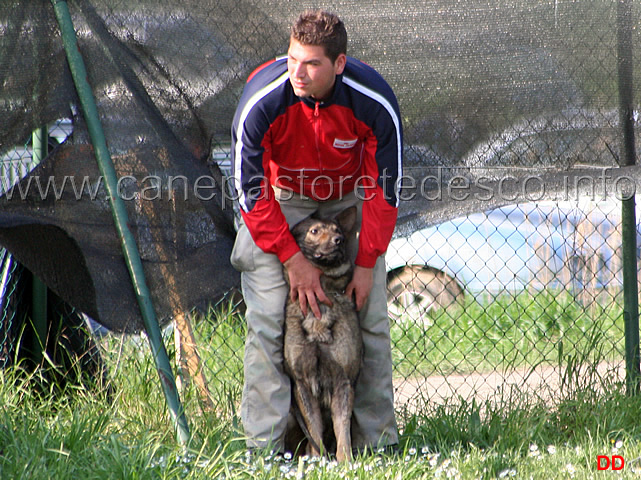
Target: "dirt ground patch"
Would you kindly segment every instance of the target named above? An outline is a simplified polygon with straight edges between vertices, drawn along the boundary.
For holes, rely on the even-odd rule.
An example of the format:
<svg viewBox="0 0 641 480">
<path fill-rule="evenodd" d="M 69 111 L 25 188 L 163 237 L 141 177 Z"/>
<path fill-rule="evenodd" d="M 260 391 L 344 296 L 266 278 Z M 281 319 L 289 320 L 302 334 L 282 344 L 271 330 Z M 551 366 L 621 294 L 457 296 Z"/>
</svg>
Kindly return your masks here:
<svg viewBox="0 0 641 480">
<path fill-rule="evenodd" d="M 394 383 L 397 408 L 413 411 L 428 403 L 432 405 L 446 403 L 450 400 L 460 398 L 470 403 L 474 398 L 479 405 L 489 401 L 505 400 L 515 393 L 537 396 L 547 401 L 553 402 L 567 386 L 562 370 L 557 366 L 546 365 L 533 368 L 517 369 L 503 372 L 497 371 L 484 373 L 458 374 L 401 379 L 397 379 Z M 625 366 L 623 362 L 619 363 L 604 362 L 594 366 L 587 365 L 581 368 L 573 378 L 573 386 L 591 384 L 596 389 L 602 389 L 604 384 L 625 380 Z"/>
</svg>

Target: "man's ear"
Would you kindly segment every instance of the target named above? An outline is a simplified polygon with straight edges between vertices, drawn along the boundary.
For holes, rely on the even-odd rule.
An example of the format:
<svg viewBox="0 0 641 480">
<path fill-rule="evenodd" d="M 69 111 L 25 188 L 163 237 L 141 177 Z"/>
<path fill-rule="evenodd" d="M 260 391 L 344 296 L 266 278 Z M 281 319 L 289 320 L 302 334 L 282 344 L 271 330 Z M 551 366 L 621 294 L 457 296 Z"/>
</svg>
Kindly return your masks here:
<svg viewBox="0 0 641 480">
<path fill-rule="evenodd" d="M 346 63 L 346 55 L 343 53 L 339 54 L 339 55 L 334 63 L 334 66 L 336 75 L 339 75 L 343 73 Z"/>
</svg>

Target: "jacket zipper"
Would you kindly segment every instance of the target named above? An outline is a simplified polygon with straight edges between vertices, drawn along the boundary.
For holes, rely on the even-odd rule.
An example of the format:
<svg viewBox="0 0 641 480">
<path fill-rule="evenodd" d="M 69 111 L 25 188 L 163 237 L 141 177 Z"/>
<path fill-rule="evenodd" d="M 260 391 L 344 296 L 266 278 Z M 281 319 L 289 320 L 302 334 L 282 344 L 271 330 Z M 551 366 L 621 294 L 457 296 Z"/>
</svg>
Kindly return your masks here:
<svg viewBox="0 0 641 480">
<path fill-rule="evenodd" d="M 323 168 L 321 156 L 320 145 L 320 102 L 316 100 L 314 111 L 314 125 L 315 139 L 318 161 L 319 168 L 319 172 L 322 176 L 323 172 Z"/>
</svg>

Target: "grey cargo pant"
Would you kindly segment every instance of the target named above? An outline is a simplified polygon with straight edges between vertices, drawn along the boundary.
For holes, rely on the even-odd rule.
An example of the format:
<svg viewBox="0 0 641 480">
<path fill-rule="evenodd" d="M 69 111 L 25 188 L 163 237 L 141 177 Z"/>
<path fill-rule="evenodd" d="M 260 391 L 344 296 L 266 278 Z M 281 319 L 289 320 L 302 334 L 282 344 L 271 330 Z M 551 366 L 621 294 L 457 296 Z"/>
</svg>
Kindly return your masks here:
<svg viewBox="0 0 641 480">
<path fill-rule="evenodd" d="M 241 225 L 231 256 L 232 265 L 241 272 L 241 285 L 246 306 L 247 334 L 244 361 L 244 384 L 241 407 L 241 416 L 248 447 L 270 448 L 282 451 L 291 398 L 290 380 L 283 369 L 283 342 L 284 308 L 289 290 L 283 276 L 282 264 L 275 255 L 264 253 L 253 241 L 246 227 Z M 356 388 L 352 435 L 354 448 L 379 447 L 396 444 L 398 440 L 397 426 L 394 413 L 390 335 L 386 296 L 386 275 L 384 257 L 380 257 L 375 265 L 373 289 L 366 304 L 359 313 L 364 345 L 364 361 Z M 290 227 L 317 211 L 322 216 L 331 217 L 353 204 L 358 207 L 357 231 L 360 231 L 361 202 L 353 192 L 340 199 L 320 202 L 286 191 L 276 190 L 276 196 Z M 355 236 L 347 242 L 353 259 L 357 256 L 358 242 Z"/>
</svg>

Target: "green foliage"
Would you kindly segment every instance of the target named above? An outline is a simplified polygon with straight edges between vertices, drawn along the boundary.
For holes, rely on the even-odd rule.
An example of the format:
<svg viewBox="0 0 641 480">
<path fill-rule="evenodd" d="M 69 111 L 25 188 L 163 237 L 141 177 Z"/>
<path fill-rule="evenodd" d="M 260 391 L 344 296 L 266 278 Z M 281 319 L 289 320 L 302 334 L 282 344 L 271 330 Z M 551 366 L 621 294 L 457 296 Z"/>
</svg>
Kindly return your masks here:
<svg viewBox="0 0 641 480">
<path fill-rule="evenodd" d="M 567 295 L 524 294 L 515 298 L 499 298 L 494 302 L 468 301 L 465 305 L 433 314 L 430 325 L 394 325 L 396 360 L 399 370 L 418 373 L 478 368 L 479 360 L 486 370 L 547 362 L 558 367 L 563 381 L 563 393 L 552 403 L 513 389 L 487 401 L 452 398 L 439 404 L 427 401 L 416 409 L 397 413 L 402 433 L 398 452 L 370 452 L 343 466 L 329 460 L 279 458 L 262 451 L 247 456 L 237 415 L 241 389 L 243 345 L 245 330 L 243 318 L 228 307 L 193 320 L 216 411 L 203 411 L 194 385 L 184 387 L 182 396 L 193 438 L 186 448 L 177 444 L 145 337 L 107 336 L 100 345 L 109 370 L 109 384 L 97 392 L 70 381 L 62 393 L 47 394 L 46 381 L 17 367 L 0 371 L 0 401 L 4 406 L 0 424 L 0 478 L 25 479 L 75 478 L 90 479 L 204 479 L 303 478 L 307 479 L 436 478 L 593 478 L 596 474 L 596 456 L 618 454 L 626 458 L 626 467 L 619 478 L 631 478 L 638 474 L 641 440 L 641 398 L 626 395 L 622 383 L 584 367 L 612 354 L 599 345 L 620 342 L 620 310 L 615 306 L 586 309 Z M 450 367 L 435 369 L 444 353 L 430 354 L 430 348 L 442 347 L 444 341 L 451 349 L 446 351 Z M 439 341 L 431 336 L 442 328 L 446 333 Z M 166 346 L 173 357 L 173 343 L 168 335 Z M 518 351 L 505 360 L 514 344 Z M 405 347 L 408 359 L 397 353 Z M 423 349 L 425 360 L 415 349 Z"/>
</svg>

